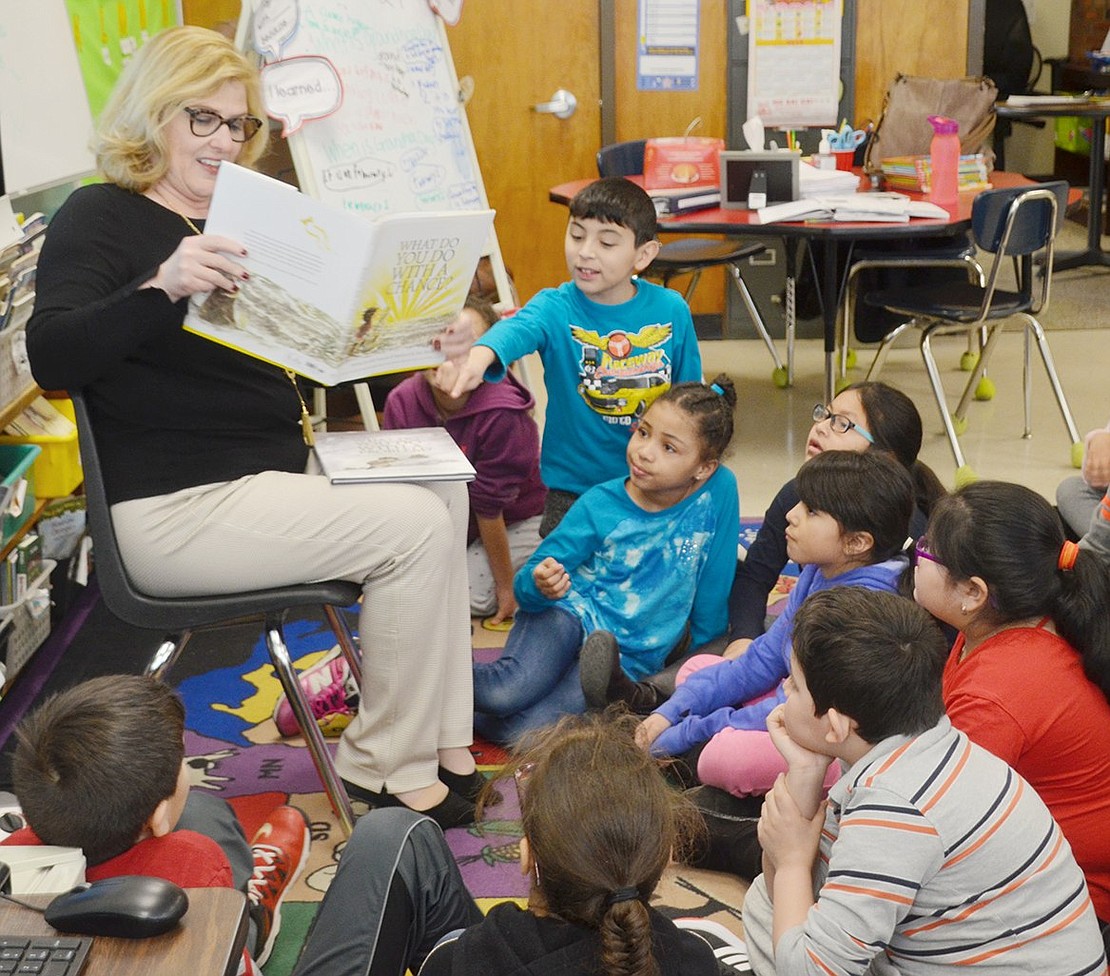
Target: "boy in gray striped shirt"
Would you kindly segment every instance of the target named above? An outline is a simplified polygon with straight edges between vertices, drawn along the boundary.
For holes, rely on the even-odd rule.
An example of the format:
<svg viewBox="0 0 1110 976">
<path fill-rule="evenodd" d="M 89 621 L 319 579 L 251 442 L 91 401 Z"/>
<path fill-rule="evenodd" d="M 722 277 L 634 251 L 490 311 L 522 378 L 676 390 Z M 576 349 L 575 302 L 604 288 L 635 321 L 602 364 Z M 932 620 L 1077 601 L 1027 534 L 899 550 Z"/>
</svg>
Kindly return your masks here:
<svg viewBox="0 0 1110 976">
<path fill-rule="evenodd" d="M 793 667 L 785 701 L 768 718 L 768 729 L 789 766 L 766 799 L 759 826 L 764 872 L 751 886 L 744 903 L 744 929 L 756 976 L 807 974 L 939 974 L 959 965 L 990 976 L 1020 972 L 1100 976 L 1107 971 L 1102 939 L 1082 873 L 1056 823 L 1033 789 L 1004 763 L 954 729 L 942 711 L 941 674 L 948 649 L 929 613 L 903 596 L 836 587 L 810 597 L 798 612 L 793 637 Z M 831 761 L 839 760 L 846 771 L 822 801 L 822 781 Z"/>
</svg>

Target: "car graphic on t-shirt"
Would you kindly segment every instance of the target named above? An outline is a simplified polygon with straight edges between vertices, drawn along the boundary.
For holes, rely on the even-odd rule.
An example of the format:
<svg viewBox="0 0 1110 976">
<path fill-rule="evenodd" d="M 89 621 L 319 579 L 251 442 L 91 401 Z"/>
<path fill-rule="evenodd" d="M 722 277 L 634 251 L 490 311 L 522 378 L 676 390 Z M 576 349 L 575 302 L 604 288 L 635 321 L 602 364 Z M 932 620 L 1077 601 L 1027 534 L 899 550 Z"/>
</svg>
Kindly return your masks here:
<svg viewBox="0 0 1110 976">
<path fill-rule="evenodd" d="M 672 334 L 671 325 L 650 325 L 633 334 L 617 329 L 604 336 L 594 331 L 571 326 L 571 334 L 582 346 L 579 393 L 592 410 L 605 416 L 625 418 L 624 422 L 640 417 L 651 403 L 671 385 L 671 362 L 663 346 Z"/>
</svg>

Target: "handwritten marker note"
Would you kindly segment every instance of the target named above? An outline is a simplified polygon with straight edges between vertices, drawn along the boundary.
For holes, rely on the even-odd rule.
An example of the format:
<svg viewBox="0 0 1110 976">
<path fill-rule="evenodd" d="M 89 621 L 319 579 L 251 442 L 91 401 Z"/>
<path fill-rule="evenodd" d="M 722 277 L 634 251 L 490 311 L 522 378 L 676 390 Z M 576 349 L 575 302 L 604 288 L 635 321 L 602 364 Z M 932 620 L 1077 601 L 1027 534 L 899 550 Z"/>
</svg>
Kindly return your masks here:
<svg viewBox="0 0 1110 976">
<path fill-rule="evenodd" d="M 267 110 L 271 116 L 282 120 L 284 137 L 296 131 L 308 120 L 323 118 L 335 112 L 343 102 L 343 86 L 337 71 L 327 58 L 319 56 L 299 56 L 265 65 L 261 71 Z"/>
<path fill-rule="evenodd" d="M 299 9 L 297 0 L 257 0 L 254 18 L 254 45 L 256 50 L 265 57 L 274 60 L 280 59 L 282 49 L 293 37 L 297 30 L 299 19 Z"/>
</svg>

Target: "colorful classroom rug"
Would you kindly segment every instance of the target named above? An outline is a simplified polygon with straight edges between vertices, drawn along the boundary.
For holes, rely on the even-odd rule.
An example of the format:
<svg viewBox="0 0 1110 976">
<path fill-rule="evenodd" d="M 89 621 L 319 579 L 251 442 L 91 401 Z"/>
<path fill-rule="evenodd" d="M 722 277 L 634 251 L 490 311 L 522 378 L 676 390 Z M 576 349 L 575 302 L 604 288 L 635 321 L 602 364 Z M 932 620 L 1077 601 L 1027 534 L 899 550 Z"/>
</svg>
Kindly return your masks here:
<svg viewBox="0 0 1110 976">
<path fill-rule="evenodd" d="M 249 837 L 276 805 L 289 802 L 303 809 L 311 821 L 313 844 L 307 867 L 283 903 L 281 932 L 264 971 L 269 976 L 290 974 L 319 902 L 333 875 L 344 841 L 302 739 L 281 739 L 271 717 L 280 692 L 258 625 L 242 625 L 195 635 L 168 678 L 184 698 L 187 716 L 186 748 L 193 787 L 223 796 L 235 807 Z M 125 626 L 108 612 L 93 591 L 81 599 L 77 627 L 68 617 L 46 648 L 40 672 L 20 679 L 24 698 L 34 698 L 98 674 L 141 671 L 162 634 Z M 528 884 L 519 871 L 520 808 L 513 783 L 503 783 L 501 804 L 488 809 L 481 824 L 446 832 L 467 886 L 484 908 L 502 899 L 525 899 Z M 711 918 L 740 934 L 740 912 L 746 885 L 729 875 L 676 867 L 667 871 L 654 902 L 672 916 L 688 915 Z M 334 638 L 322 615 L 287 620 L 285 631 L 295 665 L 303 671 L 333 649 Z M 506 635 L 486 631 L 474 620 L 472 628 L 476 657 L 495 657 Z M 505 757 L 499 748 L 478 742 L 474 751 L 481 770 L 494 775 Z M 0 745 L 29 701 L 5 700 L 0 730 Z M 776 612 L 793 585 L 793 576 L 784 576 L 769 601 L 769 611 Z M 741 541 L 747 547 L 754 538 L 759 522 L 744 522 Z"/>
</svg>

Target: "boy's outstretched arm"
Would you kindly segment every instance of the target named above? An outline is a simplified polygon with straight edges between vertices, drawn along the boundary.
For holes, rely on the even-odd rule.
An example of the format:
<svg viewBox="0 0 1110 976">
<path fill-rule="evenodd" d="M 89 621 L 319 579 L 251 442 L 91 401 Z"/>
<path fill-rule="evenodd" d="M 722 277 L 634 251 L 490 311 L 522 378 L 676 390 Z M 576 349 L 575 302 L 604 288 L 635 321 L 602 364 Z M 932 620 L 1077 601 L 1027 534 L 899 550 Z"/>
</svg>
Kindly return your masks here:
<svg viewBox="0 0 1110 976">
<path fill-rule="evenodd" d="M 480 385 L 485 373 L 496 359 L 496 355 L 492 349 L 486 346 L 475 345 L 470 350 L 465 360 L 461 362 L 458 368 L 458 374 L 449 395 L 456 398 Z"/>
</svg>

